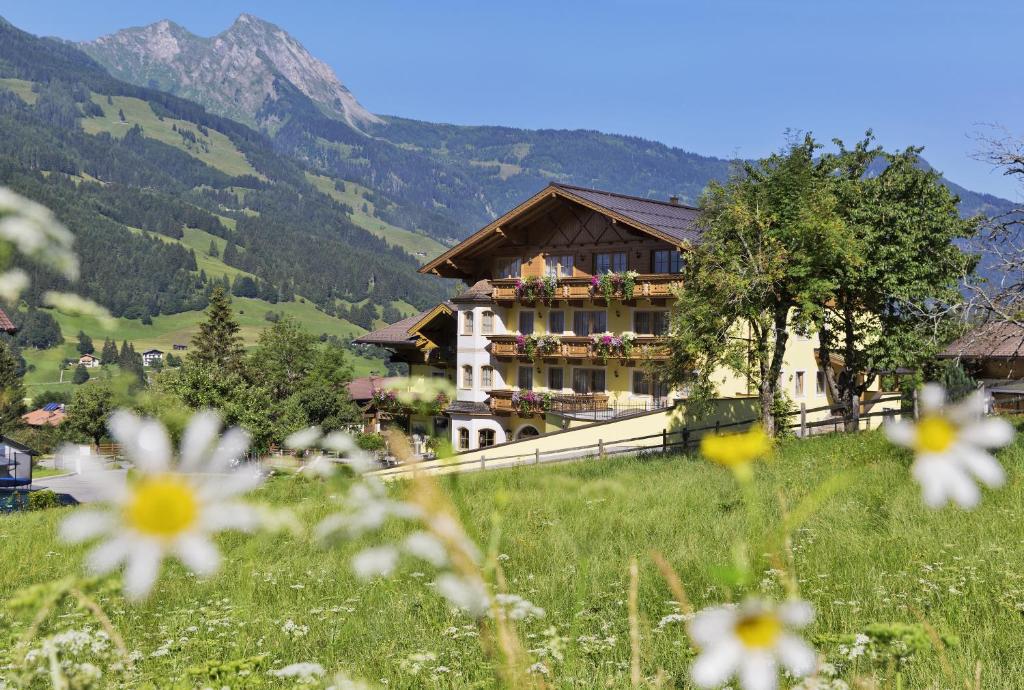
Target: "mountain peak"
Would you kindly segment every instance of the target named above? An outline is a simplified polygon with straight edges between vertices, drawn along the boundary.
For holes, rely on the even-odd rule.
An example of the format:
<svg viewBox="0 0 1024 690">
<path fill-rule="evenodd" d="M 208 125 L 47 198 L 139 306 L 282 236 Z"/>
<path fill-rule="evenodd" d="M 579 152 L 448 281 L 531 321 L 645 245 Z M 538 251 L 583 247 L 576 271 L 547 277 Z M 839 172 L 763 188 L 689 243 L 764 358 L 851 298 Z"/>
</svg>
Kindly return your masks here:
<svg viewBox="0 0 1024 690">
<path fill-rule="evenodd" d="M 145 27 L 127 29 L 81 44 L 82 48 L 118 78 L 175 93 L 200 102 L 210 110 L 252 125 L 272 128 L 280 123 L 266 117 L 267 105 L 297 91 L 309 99 L 324 113 L 357 128 L 382 121 L 363 107 L 330 67 L 310 54 L 301 43 L 278 26 L 248 13 L 241 13 L 227 30 L 210 38 L 199 37 L 167 18 Z"/>
</svg>

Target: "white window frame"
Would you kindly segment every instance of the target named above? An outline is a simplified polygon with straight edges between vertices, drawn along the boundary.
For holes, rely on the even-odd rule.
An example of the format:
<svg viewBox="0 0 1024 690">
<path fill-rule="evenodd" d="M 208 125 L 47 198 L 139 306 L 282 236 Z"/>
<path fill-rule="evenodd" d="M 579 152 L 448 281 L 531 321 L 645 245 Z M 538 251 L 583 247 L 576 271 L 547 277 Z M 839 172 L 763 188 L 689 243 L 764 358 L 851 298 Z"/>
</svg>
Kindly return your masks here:
<svg viewBox="0 0 1024 690">
<path fill-rule="evenodd" d="M 483 365 L 480 369 L 481 374 L 480 379 L 480 388 L 486 390 L 492 388 L 494 384 L 494 368 L 489 365 Z"/>
<path fill-rule="evenodd" d="M 472 366 L 467 364 L 462 366 L 460 381 L 460 387 L 464 389 L 469 390 L 473 388 L 474 375 Z M 467 383 L 467 376 L 468 378 L 468 386 Z"/>
<path fill-rule="evenodd" d="M 806 370 L 796 370 L 793 374 L 793 383 L 794 399 L 802 399 L 806 397 Z"/>
<path fill-rule="evenodd" d="M 490 335 L 494 333 L 494 319 L 495 315 L 493 311 L 489 310 L 482 311 L 481 326 L 481 333 L 484 335 Z"/>
<path fill-rule="evenodd" d="M 463 312 L 463 321 L 462 336 L 474 336 L 475 325 L 474 312 L 470 310 Z"/>
</svg>

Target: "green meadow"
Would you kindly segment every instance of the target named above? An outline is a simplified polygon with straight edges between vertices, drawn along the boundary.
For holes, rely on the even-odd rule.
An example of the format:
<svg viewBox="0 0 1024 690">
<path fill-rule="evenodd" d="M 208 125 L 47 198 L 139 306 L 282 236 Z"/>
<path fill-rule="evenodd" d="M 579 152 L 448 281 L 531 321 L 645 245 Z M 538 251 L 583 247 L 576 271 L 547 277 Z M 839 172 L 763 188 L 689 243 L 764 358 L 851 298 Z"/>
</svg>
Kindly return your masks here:
<svg viewBox="0 0 1024 690">
<path fill-rule="evenodd" d="M 643 687 L 690 688 L 687 675 L 693 656 L 674 597 L 651 560 L 651 551 L 660 550 L 677 572 L 689 598 L 697 609 L 754 593 L 775 598 L 785 597 L 776 565 L 755 552 L 752 585 L 725 585 L 720 571 L 731 562 L 732 545 L 743 533 L 779 524 L 781 513 L 841 474 L 847 480 L 789 534 L 792 563 L 784 566 L 797 577 L 800 595 L 814 604 L 818 616 L 806 633 L 827 665 L 821 688 L 836 677 L 858 688 L 1018 688 L 1024 675 L 1024 549 L 1020 524 L 1024 511 L 1024 445 L 1019 443 L 999 453 L 1010 477 L 1004 489 L 986 492 L 981 506 L 973 511 L 927 509 L 908 471 L 910 458 L 890 446 L 879 432 L 783 441 L 774 459 L 758 466 L 754 485 L 761 518 L 749 525 L 742 497 L 730 473 L 692 456 L 595 460 L 446 477 L 443 481 L 469 533 L 484 550 L 493 542 L 510 590 L 544 609 L 544 615 L 515 622 L 531 664 L 540 663 L 550 688 L 629 688 L 628 567 L 631 557 L 639 560 L 639 645 Z M 224 536 L 220 541 L 226 560 L 218 577 L 200 582 L 175 565 L 166 570 L 152 599 L 130 606 L 114 592 L 99 593 L 99 600 L 137 658 L 135 676 L 105 678 L 109 687 L 296 687 L 269 673 L 291 663 L 312 662 L 386 688 L 496 688 L 493 664 L 481 651 L 480 637 L 492 629 L 450 609 L 430 585 L 437 571 L 420 561 L 402 562 L 392 578 L 367 582 L 354 579 L 348 563 L 358 549 L 402 536 L 405 527 L 391 524 L 378 537 L 325 550 L 306 535 Z M 0 585 L 0 600 L 24 587 L 75 573 L 84 551 L 55 540 L 56 526 L 71 508 L 0 518 L 8 570 Z M 344 485 L 281 475 L 253 495 L 254 500 L 293 510 L 307 528 L 334 510 Z M 68 607 L 47 621 L 43 634 L 87 626 L 88 613 Z M 864 632 L 895 643 L 851 653 L 851 642 Z M 26 614 L 1 621 L 23 630 Z M 399 494 L 408 487 L 396 482 L 390 489 Z"/>
</svg>

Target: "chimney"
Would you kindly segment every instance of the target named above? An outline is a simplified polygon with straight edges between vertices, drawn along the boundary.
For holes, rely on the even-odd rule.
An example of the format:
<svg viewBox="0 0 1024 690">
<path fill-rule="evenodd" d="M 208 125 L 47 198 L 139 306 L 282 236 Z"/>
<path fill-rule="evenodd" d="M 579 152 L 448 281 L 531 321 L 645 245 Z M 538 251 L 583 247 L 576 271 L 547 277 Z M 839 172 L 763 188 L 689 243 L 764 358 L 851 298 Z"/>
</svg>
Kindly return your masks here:
<svg viewBox="0 0 1024 690">
<path fill-rule="evenodd" d="M 676 195 L 672 195 L 669 199 L 669 203 L 672 205 L 677 206 L 679 205 L 679 197 Z"/>
</svg>

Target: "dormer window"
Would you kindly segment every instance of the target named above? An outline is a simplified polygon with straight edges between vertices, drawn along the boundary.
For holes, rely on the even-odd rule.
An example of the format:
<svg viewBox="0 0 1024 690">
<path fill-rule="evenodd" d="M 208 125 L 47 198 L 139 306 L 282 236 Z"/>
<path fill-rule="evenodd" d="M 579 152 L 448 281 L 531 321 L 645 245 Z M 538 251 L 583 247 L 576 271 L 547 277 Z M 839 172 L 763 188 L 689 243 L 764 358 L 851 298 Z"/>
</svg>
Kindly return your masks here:
<svg viewBox="0 0 1024 690">
<path fill-rule="evenodd" d="M 499 259 L 497 275 L 498 278 L 518 278 L 521 274 L 521 258 L 511 258 Z"/>
</svg>

